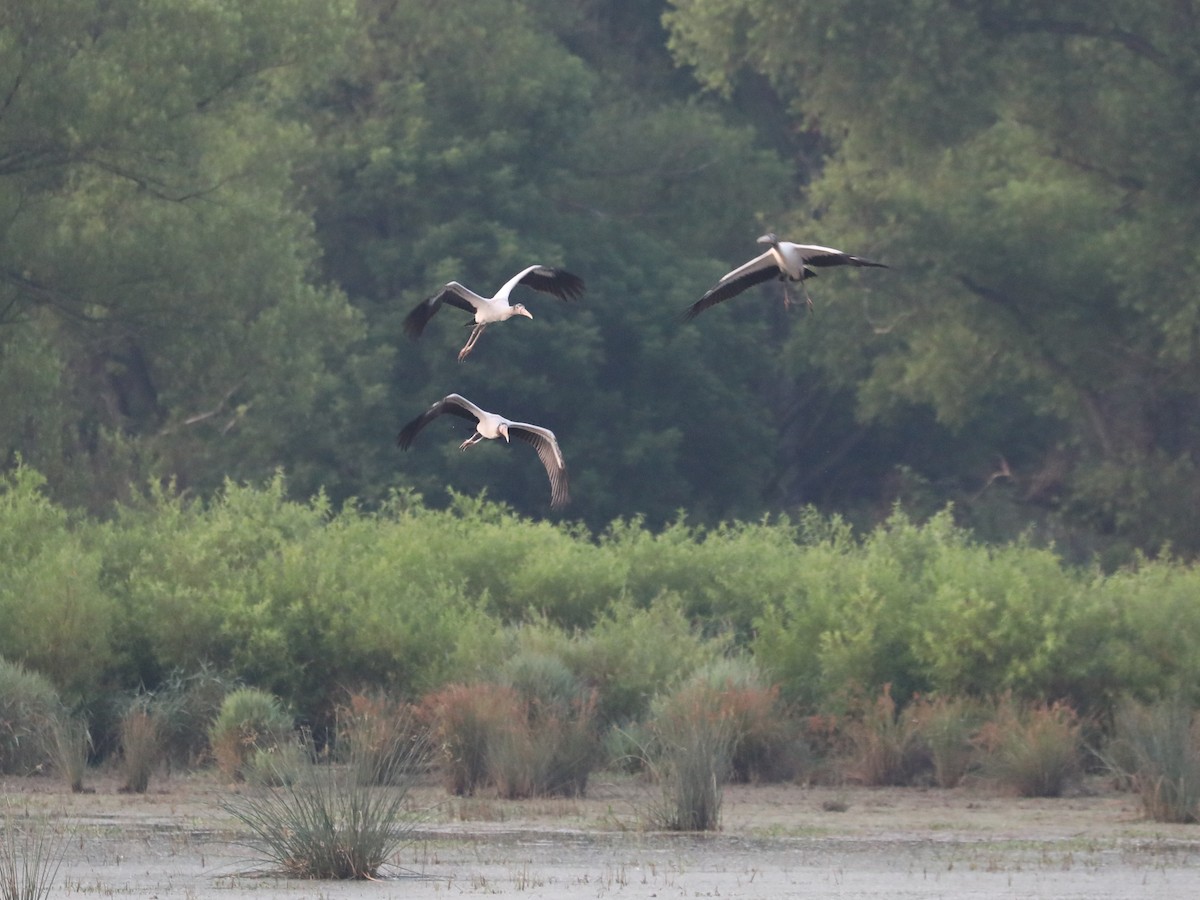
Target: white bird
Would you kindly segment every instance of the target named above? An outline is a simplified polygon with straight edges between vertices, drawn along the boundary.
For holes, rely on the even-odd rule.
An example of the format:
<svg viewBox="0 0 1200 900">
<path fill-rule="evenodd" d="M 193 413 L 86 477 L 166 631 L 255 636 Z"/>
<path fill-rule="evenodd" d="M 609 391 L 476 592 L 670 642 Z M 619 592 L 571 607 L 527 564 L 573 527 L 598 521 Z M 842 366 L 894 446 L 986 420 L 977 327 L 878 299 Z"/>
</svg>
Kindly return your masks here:
<svg viewBox="0 0 1200 900">
<path fill-rule="evenodd" d="M 404 332 L 415 341 L 422 333 L 424 328 L 444 302 L 474 314 L 474 327 L 467 343 L 458 354 L 459 361 L 465 359 L 486 327 L 491 323 L 504 321 L 514 316 L 534 317 L 522 303 L 510 304 L 509 295 L 519 285 L 553 295 L 563 300 L 573 300 L 583 293 L 584 283 L 581 278 L 565 270 L 533 264 L 508 280 L 492 298 L 485 298 L 455 281 L 446 284 L 439 293 L 425 300 L 410 312 L 404 322 Z"/>
<path fill-rule="evenodd" d="M 569 503 L 567 469 L 556 438 L 552 431 L 544 427 L 510 420 L 498 414 L 485 411 L 459 394 L 451 393 L 431 406 L 423 413 L 405 425 L 399 433 L 397 443 L 402 449 L 407 450 L 419 432 L 430 422 L 446 412 L 468 420 L 476 420 L 476 432 L 459 446 L 462 451 L 484 439 L 503 437 L 507 443 L 513 437 L 533 445 L 548 474 L 551 487 L 551 508 L 557 509 Z"/>
<path fill-rule="evenodd" d="M 708 308 L 733 297 L 755 285 L 773 279 L 784 281 L 785 305 L 792 302 L 787 287 L 788 282 L 801 282 L 808 308 L 812 309 L 812 303 L 803 280 L 817 275 L 810 267 L 820 267 L 846 265 L 858 267 L 887 267 L 885 264 L 869 261 L 830 247 L 781 242 L 774 233 L 768 233 L 756 239 L 758 243 L 771 245 L 769 250 L 723 276 L 715 285 L 685 311 L 684 320 L 690 320 Z"/>
</svg>

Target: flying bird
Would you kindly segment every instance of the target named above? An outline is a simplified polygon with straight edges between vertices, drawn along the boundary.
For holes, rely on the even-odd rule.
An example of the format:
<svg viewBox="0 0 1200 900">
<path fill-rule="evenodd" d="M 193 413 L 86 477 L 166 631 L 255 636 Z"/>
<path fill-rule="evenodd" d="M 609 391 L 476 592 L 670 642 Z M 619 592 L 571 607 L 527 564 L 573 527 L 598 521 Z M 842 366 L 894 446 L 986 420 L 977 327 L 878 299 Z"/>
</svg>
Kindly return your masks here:
<svg viewBox="0 0 1200 900">
<path fill-rule="evenodd" d="M 458 355 L 459 362 L 464 360 L 488 325 L 506 320 L 514 316 L 534 317 L 522 303 L 509 304 L 510 293 L 519 285 L 566 300 L 574 300 L 584 292 L 584 281 L 577 276 L 562 269 L 534 264 L 513 276 L 490 298 L 483 297 L 455 281 L 446 284 L 439 293 L 425 300 L 410 312 L 404 322 L 404 332 L 414 340 L 420 337 L 426 325 L 444 302 L 474 314 L 474 327 L 467 342 Z"/>
<path fill-rule="evenodd" d="M 888 267 L 883 264 L 860 258 L 830 247 L 781 242 L 774 233 L 768 233 L 756 239 L 759 244 L 770 244 L 770 249 L 725 275 L 695 303 L 684 312 L 684 319 L 689 321 L 708 308 L 733 297 L 755 285 L 773 279 L 784 282 L 785 305 L 790 305 L 792 301 L 787 287 L 788 282 L 801 282 L 807 306 L 811 311 L 813 305 L 803 280 L 817 275 L 811 267 L 821 267 L 846 265 L 857 267 Z"/>
<path fill-rule="evenodd" d="M 533 446 L 546 469 L 551 488 L 551 509 L 563 508 L 569 501 L 567 469 L 556 438 L 552 431 L 544 427 L 510 420 L 498 414 L 486 411 L 460 395 L 451 393 L 431 406 L 423 413 L 405 425 L 399 433 L 397 443 L 402 449 L 407 450 L 419 432 L 429 423 L 442 414 L 451 414 L 467 420 L 476 420 L 476 432 L 459 446 L 462 451 L 484 439 L 504 438 L 507 443 L 514 437 Z"/>
</svg>

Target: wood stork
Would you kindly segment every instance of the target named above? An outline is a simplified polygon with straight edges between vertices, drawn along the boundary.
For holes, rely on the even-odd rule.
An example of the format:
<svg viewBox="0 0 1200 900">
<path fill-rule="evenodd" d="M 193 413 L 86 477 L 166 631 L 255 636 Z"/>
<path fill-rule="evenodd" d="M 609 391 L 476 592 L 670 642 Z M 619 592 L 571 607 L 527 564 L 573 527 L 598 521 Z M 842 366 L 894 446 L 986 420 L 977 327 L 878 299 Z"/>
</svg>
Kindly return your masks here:
<svg viewBox="0 0 1200 900">
<path fill-rule="evenodd" d="M 812 302 L 803 281 L 818 274 L 810 267 L 821 267 L 845 265 L 859 267 L 888 267 L 884 264 L 860 258 L 830 247 L 781 242 L 774 233 L 768 233 L 756 239 L 759 244 L 770 244 L 770 249 L 725 275 L 695 303 L 684 312 L 684 320 L 690 320 L 708 308 L 733 297 L 755 285 L 773 279 L 784 282 L 785 304 L 790 305 L 792 301 L 786 283 L 799 281 L 804 289 L 807 307 L 812 310 Z"/>
<path fill-rule="evenodd" d="M 486 411 L 457 393 L 451 393 L 428 408 L 425 412 L 406 424 L 398 434 L 397 443 L 402 449 L 407 450 L 419 432 L 429 423 L 442 414 L 450 414 L 476 422 L 476 432 L 459 446 L 462 451 L 484 439 L 504 438 L 507 443 L 514 437 L 533 446 L 546 469 L 551 487 L 551 508 L 558 509 L 569 503 L 567 469 L 556 438 L 552 431 L 544 427 L 510 420 L 498 414 Z"/>
<path fill-rule="evenodd" d="M 404 321 L 404 331 L 412 339 L 418 339 L 428 323 L 444 302 L 474 314 L 474 327 L 466 344 L 459 353 L 459 361 L 465 359 L 486 327 L 491 323 L 504 321 L 514 316 L 534 317 L 522 303 L 510 304 L 509 295 L 519 284 L 567 300 L 575 299 L 583 293 L 584 283 L 581 278 L 565 270 L 539 265 L 532 265 L 512 277 L 490 298 L 483 297 L 455 281 L 446 284 L 440 292 L 424 301 L 411 311 Z"/>
</svg>

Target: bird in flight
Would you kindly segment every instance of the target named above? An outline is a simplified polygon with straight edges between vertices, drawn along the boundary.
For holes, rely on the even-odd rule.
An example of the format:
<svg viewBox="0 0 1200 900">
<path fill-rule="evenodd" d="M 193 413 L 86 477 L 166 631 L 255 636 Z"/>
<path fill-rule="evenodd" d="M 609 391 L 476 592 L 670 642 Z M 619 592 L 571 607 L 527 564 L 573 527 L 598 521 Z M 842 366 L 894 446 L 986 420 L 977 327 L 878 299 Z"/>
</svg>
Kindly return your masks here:
<svg viewBox="0 0 1200 900">
<path fill-rule="evenodd" d="M 780 241 L 774 233 L 768 233 L 756 239 L 758 243 L 771 245 L 767 251 L 726 274 L 684 313 L 684 320 L 691 320 L 705 310 L 737 295 L 757 284 L 774 279 L 784 282 L 785 305 L 792 303 L 787 282 L 802 282 L 807 307 L 811 310 L 813 305 L 803 281 L 817 275 L 812 267 L 846 266 L 861 267 L 887 267 L 886 265 L 850 255 L 834 248 Z"/>
<path fill-rule="evenodd" d="M 423 301 L 409 313 L 404 322 L 404 332 L 414 340 L 420 337 L 426 325 L 445 302 L 474 315 L 474 326 L 466 344 L 459 352 L 458 358 L 461 362 L 469 355 L 478 339 L 489 324 L 505 321 L 515 316 L 533 317 L 522 303 L 510 304 L 509 298 L 512 291 L 520 285 L 567 300 L 574 300 L 584 292 L 584 281 L 577 276 L 562 269 L 533 264 L 512 277 L 490 298 L 481 296 L 455 281 L 448 283 L 435 295 Z"/>
<path fill-rule="evenodd" d="M 569 502 L 567 469 L 556 438 L 552 430 L 536 425 L 512 421 L 498 414 L 486 411 L 457 393 L 451 393 L 435 403 L 401 429 L 396 442 L 405 451 L 411 446 L 418 433 L 429 423 L 443 414 L 451 414 L 476 423 L 476 432 L 460 444 L 459 450 L 464 450 L 482 440 L 503 437 L 506 443 L 515 438 L 533 446 L 546 469 L 551 489 L 551 508 L 559 509 Z"/>
</svg>

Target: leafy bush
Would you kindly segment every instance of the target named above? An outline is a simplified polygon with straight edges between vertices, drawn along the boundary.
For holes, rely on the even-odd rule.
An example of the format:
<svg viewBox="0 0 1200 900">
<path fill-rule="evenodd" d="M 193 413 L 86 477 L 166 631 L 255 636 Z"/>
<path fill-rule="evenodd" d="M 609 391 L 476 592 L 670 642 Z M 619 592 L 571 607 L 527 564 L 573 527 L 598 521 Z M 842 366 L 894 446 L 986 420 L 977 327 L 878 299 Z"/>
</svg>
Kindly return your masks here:
<svg viewBox="0 0 1200 900">
<path fill-rule="evenodd" d="M 91 703 L 101 692 L 116 660 L 112 645 L 112 628 L 117 618 L 115 604 L 100 585 L 101 555 L 86 544 L 83 529 L 73 529 L 67 513 L 42 496 L 44 478 L 23 466 L 0 476 L 0 570 L 5 573 L 0 585 L 0 657 L 22 660 L 27 667 L 45 675 L 70 705 Z"/>
<path fill-rule="evenodd" d="M 214 757 L 221 772 L 229 778 L 245 779 L 247 765 L 255 754 L 288 745 L 292 742 L 293 719 L 276 697 L 260 689 L 246 687 L 235 690 L 226 696 L 215 719 L 209 728 L 209 738 Z"/>
<path fill-rule="evenodd" d="M 1149 705 L 1127 700 L 1119 706 L 1114 721 L 1114 733 L 1103 754 L 1106 761 L 1118 774 L 1129 780 L 1140 795 L 1145 814 L 1154 821 L 1186 823 L 1200 821 L 1200 718 L 1186 701 L 1178 696 Z"/>
<path fill-rule="evenodd" d="M 48 726 L 61 715 L 61 704 L 58 694 L 48 678 L 38 673 L 27 670 L 23 665 L 0 658 L 0 774 L 29 774 L 48 761 Z"/>
</svg>

